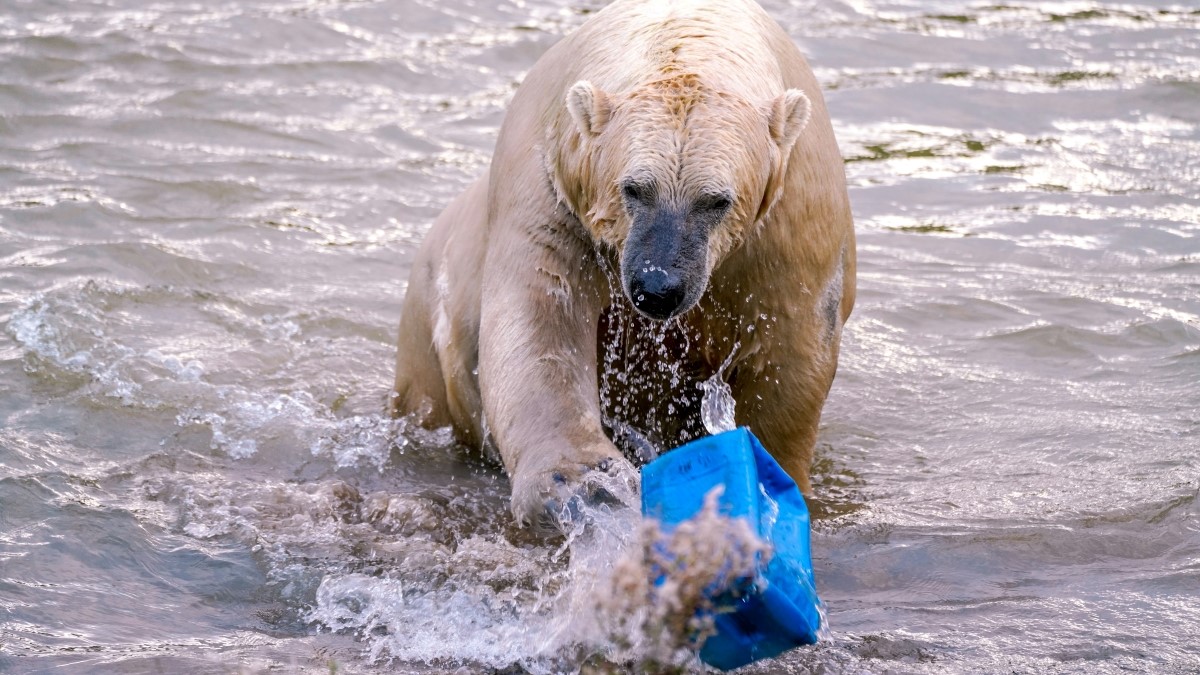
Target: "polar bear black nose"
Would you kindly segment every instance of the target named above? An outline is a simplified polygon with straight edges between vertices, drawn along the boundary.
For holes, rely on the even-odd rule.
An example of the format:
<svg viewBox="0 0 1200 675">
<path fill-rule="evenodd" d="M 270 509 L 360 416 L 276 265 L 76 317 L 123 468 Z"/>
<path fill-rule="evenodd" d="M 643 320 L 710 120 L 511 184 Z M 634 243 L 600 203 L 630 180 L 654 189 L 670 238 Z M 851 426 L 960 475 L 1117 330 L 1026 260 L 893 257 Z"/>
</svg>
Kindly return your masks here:
<svg viewBox="0 0 1200 675">
<path fill-rule="evenodd" d="M 683 302 L 686 294 L 685 284 L 679 275 L 656 267 L 648 267 L 635 275 L 629 288 L 631 299 L 637 309 L 654 319 L 663 320 L 675 314 Z"/>
</svg>

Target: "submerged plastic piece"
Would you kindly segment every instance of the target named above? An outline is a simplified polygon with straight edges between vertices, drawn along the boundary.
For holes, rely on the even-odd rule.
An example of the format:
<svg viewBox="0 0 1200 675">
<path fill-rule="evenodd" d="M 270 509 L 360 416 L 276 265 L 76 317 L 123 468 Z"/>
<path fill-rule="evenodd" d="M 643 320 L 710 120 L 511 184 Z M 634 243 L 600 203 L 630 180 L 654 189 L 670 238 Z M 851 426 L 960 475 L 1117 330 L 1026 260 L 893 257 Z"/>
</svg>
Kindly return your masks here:
<svg viewBox="0 0 1200 675">
<path fill-rule="evenodd" d="M 714 617 L 717 633 L 705 642 L 699 654 L 705 663 L 727 671 L 757 660 L 772 657 L 794 647 L 816 643 L 821 621 L 818 598 L 814 587 L 809 537 L 809 513 L 805 502 L 794 481 L 786 474 L 749 430 L 744 427 L 696 440 L 661 456 L 642 468 L 642 511 L 645 516 L 659 519 L 665 532 L 699 512 L 709 491 L 720 484 L 725 487 L 718 504 L 722 515 L 746 519 L 757 536 L 771 545 L 774 552 L 768 564 L 761 567 L 749 591 L 734 597 L 730 594 L 713 598 L 718 610 Z"/>
</svg>

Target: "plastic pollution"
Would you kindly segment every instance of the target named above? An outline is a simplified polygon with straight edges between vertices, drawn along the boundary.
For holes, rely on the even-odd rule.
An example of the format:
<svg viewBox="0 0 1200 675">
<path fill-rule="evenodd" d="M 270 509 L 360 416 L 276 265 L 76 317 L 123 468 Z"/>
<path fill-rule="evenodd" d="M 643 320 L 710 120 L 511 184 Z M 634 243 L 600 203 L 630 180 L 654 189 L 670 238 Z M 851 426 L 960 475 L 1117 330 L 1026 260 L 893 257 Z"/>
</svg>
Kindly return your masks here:
<svg viewBox="0 0 1200 675">
<path fill-rule="evenodd" d="M 816 643 L 821 622 L 820 601 L 816 593 L 811 562 L 808 508 L 796 485 L 747 428 L 743 427 L 700 439 L 666 453 L 642 468 L 642 513 L 659 520 L 665 532 L 694 515 L 702 508 L 706 496 L 715 486 L 725 486 L 718 503 L 723 516 L 746 519 L 757 535 L 772 546 L 773 554 L 745 593 L 726 593 L 713 598 L 717 609 L 713 619 L 717 633 L 706 640 L 698 654 L 705 663 L 726 671 L 760 659 L 773 657 L 791 648 Z"/>
</svg>

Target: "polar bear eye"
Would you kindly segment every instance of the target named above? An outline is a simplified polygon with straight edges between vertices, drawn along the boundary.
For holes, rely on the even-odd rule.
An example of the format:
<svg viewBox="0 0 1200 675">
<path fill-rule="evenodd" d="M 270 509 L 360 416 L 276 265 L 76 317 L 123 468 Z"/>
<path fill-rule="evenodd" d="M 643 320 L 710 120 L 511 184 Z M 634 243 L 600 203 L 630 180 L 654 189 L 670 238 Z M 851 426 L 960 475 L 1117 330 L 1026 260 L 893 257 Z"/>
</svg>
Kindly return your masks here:
<svg viewBox="0 0 1200 675">
<path fill-rule="evenodd" d="M 732 202 L 729 196 L 724 194 L 713 194 L 700 197 L 695 203 L 695 208 L 698 210 L 722 213 L 726 211 L 732 206 Z"/>
<path fill-rule="evenodd" d="M 627 182 L 622 185 L 622 194 L 625 200 L 630 203 L 639 203 L 647 205 L 653 200 L 654 192 L 650 186 L 641 183 Z"/>
</svg>

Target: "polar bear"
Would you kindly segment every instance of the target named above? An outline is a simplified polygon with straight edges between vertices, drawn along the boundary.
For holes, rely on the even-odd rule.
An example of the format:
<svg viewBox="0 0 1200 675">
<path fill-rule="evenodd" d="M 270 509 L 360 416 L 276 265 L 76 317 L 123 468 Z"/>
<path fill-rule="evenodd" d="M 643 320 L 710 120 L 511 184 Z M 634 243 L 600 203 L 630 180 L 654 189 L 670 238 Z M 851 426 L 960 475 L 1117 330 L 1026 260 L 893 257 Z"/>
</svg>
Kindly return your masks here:
<svg viewBox="0 0 1200 675">
<path fill-rule="evenodd" d="M 820 413 L 836 370 L 842 326 L 850 314 L 855 295 L 855 239 L 842 162 L 821 93 L 808 64 L 785 33 L 753 0 L 616 0 L 546 52 L 519 85 L 501 127 L 490 168 L 436 219 L 413 265 L 402 313 L 393 404 L 395 413 L 413 415 L 429 426 L 451 426 L 465 444 L 494 449 L 511 479 L 513 513 L 522 524 L 563 527 L 564 499 L 603 499 L 615 480 L 636 481 L 632 453 L 645 447 L 668 449 L 704 433 L 700 420 L 701 385 L 715 375 L 727 383 L 736 402 L 736 422 L 750 427 L 806 493 Z"/>
</svg>

